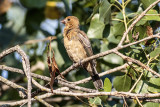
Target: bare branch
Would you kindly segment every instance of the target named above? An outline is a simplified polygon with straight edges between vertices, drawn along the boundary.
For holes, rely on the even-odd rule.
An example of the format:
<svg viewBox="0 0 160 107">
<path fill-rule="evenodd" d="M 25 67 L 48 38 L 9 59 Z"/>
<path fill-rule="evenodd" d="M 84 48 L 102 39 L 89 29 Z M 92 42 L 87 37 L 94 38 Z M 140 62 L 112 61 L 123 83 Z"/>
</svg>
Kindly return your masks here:
<svg viewBox="0 0 160 107">
<path fill-rule="evenodd" d="M 29 101 L 26 99 L 25 100 L 15 101 L 0 101 L 0 106 L 5 105 L 13 106 L 25 104 L 25 103 Z M 50 97 L 54 94 L 52 93 L 47 93 L 42 95 L 36 96 L 41 99 L 45 98 Z M 63 87 L 56 90 L 60 91 L 67 91 L 68 89 L 68 87 Z M 32 97 L 32 101 L 35 101 L 34 97 L 33 99 Z"/>
<path fill-rule="evenodd" d="M 98 75 L 101 77 L 108 74 L 112 74 L 111 73 L 119 71 L 127 67 L 128 66 L 129 66 L 126 62 L 124 65 L 111 69 L 101 73 Z M 89 77 L 75 82 L 71 82 L 74 84 L 79 84 L 86 83 L 91 80 L 91 77 Z"/>
<path fill-rule="evenodd" d="M 160 38 L 159 34 L 154 35 L 150 36 L 138 41 L 131 43 L 128 44 L 123 46 L 114 48 L 110 50 L 108 50 L 104 52 L 102 52 L 98 54 L 88 57 L 82 60 L 81 63 L 82 64 L 91 60 L 99 58 L 107 55 L 115 52 L 121 49 L 123 49 L 130 46 L 140 43 L 144 41 L 149 40 L 153 38 Z M 67 73 L 81 65 L 78 64 L 80 63 L 76 63 L 72 65 L 60 74 L 64 75 L 67 74 Z M 60 77 L 59 75 L 58 77 Z"/>
<path fill-rule="evenodd" d="M 141 107 L 143 107 L 143 106 L 140 102 L 138 98 L 136 96 L 136 99 L 138 103 Z"/>
<path fill-rule="evenodd" d="M 0 81 L 7 85 L 16 89 L 20 92 L 22 93 L 19 93 L 21 97 L 25 98 L 24 97 L 26 96 L 26 92 L 27 90 L 23 87 L 14 83 L 15 82 L 12 82 L 6 79 L 1 76 L 0 77 Z"/>
<path fill-rule="evenodd" d="M 47 38 L 36 40 L 38 39 L 34 40 L 29 40 L 23 43 L 22 45 L 26 45 L 33 44 L 40 42 L 53 40 L 56 39 L 56 36 L 48 36 L 50 37 L 45 37 Z"/>
<path fill-rule="evenodd" d="M 34 98 L 43 104 L 48 107 L 53 107 L 53 106 L 47 103 L 47 102 L 40 98 L 36 96 L 35 98 L 34 96 Z"/>
<path fill-rule="evenodd" d="M 127 62 L 132 62 L 139 65 L 140 66 L 144 69 L 145 69 L 149 71 L 159 77 L 160 77 L 160 74 L 150 68 L 144 64 L 140 62 L 140 61 L 126 56 L 117 51 L 117 52 L 114 53 L 116 54 L 123 58 L 123 59 L 129 61 Z"/>
<path fill-rule="evenodd" d="M 154 99 L 156 98 L 152 99 L 144 99 L 144 101 L 152 102 L 156 103 L 160 103 L 160 99 Z"/>
<path fill-rule="evenodd" d="M 32 90 L 31 81 L 31 76 L 30 67 L 30 63 L 27 57 L 27 56 L 23 50 L 17 45 L 17 46 L 11 48 L 6 50 L 1 53 L 0 54 L 0 59 L 1 59 L 7 55 L 16 51 L 17 52 L 21 55 L 22 59 L 22 62 L 23 68 L 28 80 L 28 107 L 31 107 L 31 88 Z"/>
<path fill-rule="evenodd" d="M 158 3 L 160 2 L 160 0 L 158 0 L 156 1 L 150 5 L 147 9 L 140 14 L 129 27 L 123 35 L 123 36 L 119 44 L 118 43 L 118 47 L 121 47 L 123 43 L 123 42 L 125 39 L 130 30 L 134 27 L 136 23 L 142 19 L 148 11 Z"/>
<path fill-rule="evenodd" d="M 134 84 L 132 87 L 129 91 L 129 92 L 133 92 L 132 91 L 136 86 L 137 84 L 140 80 L 143 74 L 143 72 L 142 72 L 138 79 Z"/>
<path fill-rule="evenodd" d="M 23 70 L 17 68 L 9 67 L 5 65 L 0 65 L 0 69 L 3 70 L 11 71 L 12 72 L 16 72 L 22 74 L 24 74 Z M 31 76 L 37 78 L 42 79 L 40 80 L 50 81 L 50 78 L 45 76 L 43 76 L 33 73 L 31 73 Z"/>
<path fill-rule="evenodd" d="M 75 84 L 71 84 L 61 81 L 61 79 L 57 79 L 59 80 L 57 82 L 56 80 L 54 81 L 63 86 L 66 86 L 70 88 L 83 91 L 88 92 L 97 92 L 97 90 L 86 88 L 74 85 Z M 0 69 L 14 72 L 21 73 L 19 74 L 24 74 L 23 70 L 11 67 L 9 67 L 4 65 L 0 65 Z M 40 75 L 32 73 L 31 72 L 31 76 L 33 76 L 33 77 L 41 79 L 41 80 L 50 81 L 50 78 L 45 76 Z M 36 85 L 37 83 L 36 84 L 35 80 L 31 81 L 38 87 L 40 87 Z"/>
</svg>

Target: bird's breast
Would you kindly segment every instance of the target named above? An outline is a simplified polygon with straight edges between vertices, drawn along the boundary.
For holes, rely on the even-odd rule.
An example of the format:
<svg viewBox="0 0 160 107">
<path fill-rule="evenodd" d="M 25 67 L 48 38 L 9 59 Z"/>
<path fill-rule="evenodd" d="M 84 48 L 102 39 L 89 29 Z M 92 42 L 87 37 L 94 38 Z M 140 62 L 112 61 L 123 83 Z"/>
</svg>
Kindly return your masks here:
<svg viewBox="0 0 160 107">
<path fill-rule="evenodd" d="M 87 57 L 87 56 L 86 52 L 84 48 L 78 39 L 76 39 L 76 37 L 69 40 L 67 37 L 64 37 L 64 45 L 69 56 L 72 61 L 77 62 L 78 62 L 83 59 Z"/>
</svg>

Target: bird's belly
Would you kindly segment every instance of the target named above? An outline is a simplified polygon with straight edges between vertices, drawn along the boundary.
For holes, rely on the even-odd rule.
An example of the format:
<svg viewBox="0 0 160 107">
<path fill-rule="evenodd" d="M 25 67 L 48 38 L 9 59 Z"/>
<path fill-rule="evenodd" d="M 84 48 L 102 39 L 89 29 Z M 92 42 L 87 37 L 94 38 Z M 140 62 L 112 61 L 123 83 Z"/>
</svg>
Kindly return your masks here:
<svg viewBox="0 0 160 107">
<path fill-rule="evenodd" d="M 83 59 L 87 57 L 87 56 L 86 52 L 81 43 L 77 40 L 69 40 L 71 41 L 67 40 L 66 42 L 64 38 L 64 44 L 68 54 L 72 61 L 73 59 L 74 62 L 78 62 Z"/>
</svg>

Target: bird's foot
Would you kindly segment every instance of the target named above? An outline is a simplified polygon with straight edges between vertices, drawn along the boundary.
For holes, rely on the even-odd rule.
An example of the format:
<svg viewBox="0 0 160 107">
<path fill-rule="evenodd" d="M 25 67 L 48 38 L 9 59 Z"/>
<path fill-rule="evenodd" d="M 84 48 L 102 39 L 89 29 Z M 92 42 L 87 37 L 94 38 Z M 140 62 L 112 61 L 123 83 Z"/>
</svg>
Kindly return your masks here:
<svg viewBox="0 0 160 107">
<path fill-rule="evenodd" d="M 81 59 L 78 63 L 77 61 L 78 65 L 79 66 L 83 67 L 83 64 L 80 62 L 82 61 Z M 73 66 L 75 69 L 76 67 L 76 63 L 74 61 Z"/>
<path fill-rule="evenodd" d="M 74 69 L 76 67 L 74 61 L 72 66 L 73 66 Z"/>
<path fill-rule="evenodd" d="M 78 63 L 79 66 L 83 67 L 83 65 L 81 61 L 82 61 L 81 59 Z"/>
</svg>

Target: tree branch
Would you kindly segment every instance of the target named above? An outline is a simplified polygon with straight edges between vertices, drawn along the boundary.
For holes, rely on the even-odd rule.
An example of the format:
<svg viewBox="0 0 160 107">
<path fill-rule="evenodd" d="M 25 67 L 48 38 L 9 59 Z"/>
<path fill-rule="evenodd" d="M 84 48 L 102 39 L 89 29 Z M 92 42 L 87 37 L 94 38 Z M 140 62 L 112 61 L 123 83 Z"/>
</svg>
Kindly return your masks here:
<svg viewBox="0 0 160 107">
<path fill-rule="evenodd" d="M 136 18 L 126 31 L 123 35 L 123 36 L 119 44 L 118 43 L 118 47 L 121 47 L 123 43 L 123 42 L 125 39 L 130 30 L 134 27 L 136 23 L 142 19 L 148 11 L 158 3 L 160 2 L 160 0 L 158 0 L 153 3 L 144 11 Z"/>
<path fill-rule="evenodd" d="M 31 107 L 31 88 L 32 90 L 31 81 L 31 76 L 30 67 L 30 63 L 27 57 L 27 56 L 23 50 L 17 45 L 17 46 L 11 48 L 6 50 L 1 53 L 0 54 L 0 59 L 1 59 L 7 55 L 16 51 L 16 53 L 17 51 L 19 55 L 20 54 L 22 58 L 22 62 L 23 68 L 28 80 L 28 107 Z"/>
<path fill-rule="evenodd" d="M 54 81 L 63 86 L 64 86 L 74 89 L 87 92 L 97 92 L 97 90 L 86 88 L 74 85 L 75 84 L 71 84 L 61 81 L 61 78 L 60 80 L 58 79 Z M 0 69 L 3 70 L 5 70 L 15 72 L 22 74 L 24 74 L 23 70 L 11 67 L 6 66 L 4 65 L 0 65 Z M 34 78 L 38 78 L 42 80 L 49 81 L 49 83 L 51 79 L 48 77 L 36 74 L 32 73 L 31 72 L 31 76 L 36 77 Z M 36 81 L 32 80 L 33 83 L 34 81 L 34 83 L 38 88 L 39 86 L 35 84 L 37 84 Z"/>
<path fill-rule="evenodd" d="M 136 44 L 140 43 L 144 41 L 149 40 L 153 38 L 160 38 L 159 33 L 158 34 L 150 36 L 135 42 L 131 43 L 128 44 L 123 46 L 114 48 L 110 50 L 108 50 L 104 52 L 102 52 L 98 54 L 88 57 L 82 60 L 81 63 L 82 64 L 91 60 L 99 58 L 107 55 L 113 53 L 117 51 L 125 48 Z M 60 74 L 64 75 L 67 74 L 67 73 L 76 68 L 80 66 L 79 63 L 76 63 L 72 65 Z M 60 77 L 59 75 L 58 78 Z"/>
<path fill-rule="evenodd" d="M 100 78 L 101 77 L 105 75 L 113 73 L 121 70 L 127 67 L 128 66 L 129 66 L 126 62 L 125 64 L 120 66 L 106 71 L 101 73 L 99 73 Z M 74 84 L 81 84 L 89 82 L 91 79 L 91 77 L 89 77 L 75 82 L 71 82 Z"/>
<path fill-rule="evenodd" d="M 124 55 L 117 51 L 118 52 L 113 52 L 116 54 L 121 57 L 125 60 L 129 62 L 133 62 L 133 63 L 137 64 L 142 67 L 142 68 L 147 70 L 159 77 L 160 77 L 160 74 L 150 68 L 144 64 L 142 63 L 138 60 L 134 59 L 130 57 L 128 57 Z"/>
<path fill-rule="evenodd" d="M 0 77 L 0 81 L 9 86 L 18 90 L 20 95 L 20 96 L 24 98 L 26 96 L 26 92 L 27 90 L 23 87 L 14 83 L 15 82 L 12 82 L 6 79 L 1 76 Z"/>
</svg>

